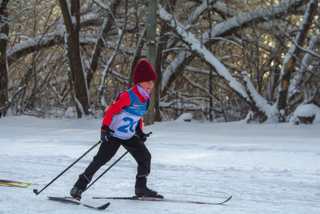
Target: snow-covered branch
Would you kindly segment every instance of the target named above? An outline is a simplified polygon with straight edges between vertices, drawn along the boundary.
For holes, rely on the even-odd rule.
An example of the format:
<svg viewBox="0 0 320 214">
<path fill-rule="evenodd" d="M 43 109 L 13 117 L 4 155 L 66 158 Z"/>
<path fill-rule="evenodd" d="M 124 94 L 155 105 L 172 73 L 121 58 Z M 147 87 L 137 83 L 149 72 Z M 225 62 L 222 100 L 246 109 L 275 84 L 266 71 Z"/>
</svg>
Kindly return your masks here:
<svg viewBox="0 0 320 214">
<path fill-rule="evenodd" d="M 219 0 L 202 0 L 202 3 L 195 9 L 193 11 L 189 17 L 187 23 L 185 24 L 187 28 L 198 20 L 202 13 L 203 14 L 211 5 L 216 4 L 216 2 Z"/>
<path fill-rule="evenodd" d="M 229 71 L 205 46 L 204 47 L 201 43 L 193 34 L 185 30 L 185 27 L 182 25 L 170 14 L 159 4 L 159 15 L 161 19 L 167 23 L 170 27 L 174 29 L 177 34 L 181 37 L 183 41 L 189 45 L 191 49 L 197 53 L 201 57 L 212 66 L 214 67 L 218 75 L 224 79 L 228 84 L 230 88 L 231 88 L 244 99 L 248 102 L 251 102 L 243 86 L 231 75 Z"/>
<path fill-rule="evenodd" d="M 273 18 L 281 15 L 288 12 L 291 8 L 296 8 L 302 5 L 304 1 L 302 0 L 285 0 L 278 4 L 274 6 L 274 5 L 264 9 L 259 9 L 249 12 L 240 14 L 226 20 L 216 25 L 214 25 L 210 31 L 206 32 L 201 36 L 203 39 L 203 44 L 205 45 L 209 42 L 215 37 L 220 37 L 225 35 L 251 23 L 268 22 Z M 180 52 L 173 61 L 169 65 L 164 72 L 162 83 L 162 90 L 165 90 L 170 81 L 170 80 L 179 69 L 178 68 L 185 64 L 188 58 L 192 56 L 192 53 L 188 52 Z M 221 3 L 217 3 L 212 6 L 222 9 L 225 7 Z M 199 6 L 203 8 L 203 5 Z M 211 35 L 211 38 L 208 36 Z"/>
<path fill-rule="evenodd" d="M 286 65 L 288 65 L 289 61 L 295 56 L 298 51 L 298 47 L 296 46 L 301 45 L 301 44 L 306 36 L 305 35 L 306 28 L 310 25 L 310 18 L 312 17 L 311 15 L 312 5 L 315 5 L 315 1 L 318 1 L 316 0 L 311 0 L 305 13 L 303 21 L 300 26 L 299 30 L 296 36 L 292 46 L 291 46 L 284 59 L 283 65 L 284 64 L 282 71 L 281 72 L 282 77 L 285 73 L 287 71 L 283 70 L 286 69 Z"/>
<path fill-rule="evenodd" d="M 90 87 L 91 81 L 95 72 L 96 72 L 98 65 L 99 60 L 102 50 L 103 46 L 104 48 L 104 43 L 106 43 L 105 38 L 107 34 L 111 29 L 114 22 L 114 17 L 112 17 L 112 15 L 116 10 L 119 5 L 120 1 L 116 0 L 115 0 L 111 2 L 110 11 L 111 9 L 111 11 L 107 17 L 105 18 L 104 19 L 101 30 L 93 51 L 92 54 L 90 62 L 90 70 L 86 73 L 88 73 L 87 78 L 87 82 L 89 87 Z"/>
<path fill-rule="evenodd" d="M 309 43 L 309 45 L 305 55 L 304 56 L 302 62 L 298 71 L 296 72 L 294 77 L 289 87 L 289 101 L 290 99 L 290 98 L 301 91 L 301 86 L 305 75 L 308 69 L 314 58 L 314 54 L 313 56 L 310 52 L 313 52 L 316 47 L 320 44 L 320 36 L 318 35 L 312 37 Z"/>
<path fill-rule="evenodd" d="M 111 75 L 115 77 L 114 78 L 118 79 L 117 80 L 125 85 L 128 85 L 129 81 L 128 77 L 126 76 L 128 75 L 124 75 L 115 70 L 112 70 L 111 68 Z"/>
<path fill-rule="evenodd" d="M 244 72 L 241 74 L 243 75 L 243 79 L 245 83 L 248 94 L 250 97 L 254 102 L 253 102 L 259 110 L 263 112 L 268 118 L 270 121 L 270 119 L 274 119 L 277 114 L 276 108 L 275 107 L 270 105 L 265 98 L 258 93 L 253 84 L 248 74 Z"/>
<path fill-rule="evenodd" d="M 209 37 L 211 34 L 211 38 L 215 37 L 219 35 L 224 35 L 241 27 L 249 24 L 255 22 L 255 23 L 272 21 L 272 19 L 285 13 L 290 9 L 294 7 L 295 8 L 302 5 L 304 1 L 302 0 L 285 0 L 278 4 L 279 5 L 271 6 L 268 8 L 259 8 L 253 11 L 239 14 L 231 18 L 212 27 L 211 32 L 206 32 L 203 36 L 204 42 L 208 42 L 210 38 Z"/>
<path fill-rule="evenodd" d="M 22 57 L 27 55 L 35 51 L 38 51 L 44 48 L 47 48 L 56 45 L 60 45 L 64 43 L 65 26 L 60 21 L 56 24 L 56 28 L 53 32 L 40 35 L 24 40 L 17 44 L 7 50 L 8 61 L 10 65 L 15 61 Z M 98 24 L 100 19 L 96 13 L 87 13 L 81 16 L 81 20 L 80 27 L 84 27 Z M 80 35 L 80 43 L 83 45 L 93 45 L 97 42 L 95 36 L 88 37 L 87 35 L 83 36 Z M 110 41 L 109 47 L 113 47 L 113 46 Z"/>
<path fill-rule="evenodd" d="M 210 75 L 210 71 L 206 69 L 196 67 L 190 66 L 186 66 L 185 69 L 186 72 L 192 73 L 196 73 L 206 75 Z M 216 76 L 216 74 L 213 74 L 213 76 Z"/>
<path fill-rule="evenodd" d="M 13 64 L 12 63 L 20 58 L 25 56 L 35 51 L 38 51 L 45 48 L 51 47 L 55 45 L 60 45 L 64 43 L 64 32 L 62 31 L 58 31 L 50 33 L 44 35 L 40 35 L 23 41 L 8 49 L 7 53 L 8 59 L 9 64 Z M 96 35 L 80 34 L 80 44 L 83 45 L 95 45 L 97 41 Z M 104 43 L 104 47 L 115 50 L 117 45 L 110 41 L 108 41 Z M 133 55 L 134 50 L 133 50 L 126 48 L 120 48 L 120 52 L 130 55 Z"/>
<path fill-rule="evenodd" d="M 278 93 L 277 106 L 280 113 L 279 121 L 285 121 L 286 112 L 285 112 L 287 105 L 288 90 L 290 82 L 290 76 L 294 71 L 296 63 L 296 56 L 302 51 L 297 46 L 301 46 L 303 45 L 311 26 L 313 18 L 316 14 L 318 2 L 318 0 L 310 0 L 305 11 L 302 23 L 300 24 L 298 33 L 296 35 L 294 44 L 292 44 L 284 59 L 283 64 L 281 71 L 280 78 L 280 84 Z"/>
<path fill-rule="evenodd" d="M 44 35 L 40 35 L 33 38 L 28 39 L 21 42 L 12 47 L 13 48 L 8 49 L 7 53 L 9 64 L 10 64 L 22 57 L 35 51 L 41 50 L 41 49 L 65 43 L 64 42 L 64 32 L 62 31 L 55 31 L 57 32 L 49 33 Z M 80 43 L 83 44 L 90 45 L 94 45 L 96 40 L 94 37 L 82 36 L 80 36 Z"/>
<path fill-rule="evenodd" d="M 180 100 L 174 100 L 170 102 L 162 102 L 162 100 L 159 104 L 160 108 L 167 108 L 176 110 L 191 111 L 203 111 L 205 109 L 204 106 L 200 105 L 197 103 L 184 103 L 183 105 L 179 105 Z"/>
<path fill-rule="evenodd" d="M 114 60 L 117 55 L 121 45 L 122 41 L 123 40 L 128 20 L 126 15 L 125 22 L 123 28 L 124 29 L 119 29 L 118 34 L 119 34 L 119 38 L 117 42 L 117 46 L 111 57 L 109 59 L 102 73 L 99 89 L 99 99 L 101 103 L 101 106 L 106 106 L 107 104 L 104 99 L 104 97 L 103 95 L 105 82 L 107 75 L 107 73 L 109 73 L 110 68 Z M 125 12 L 127 15 L 128 9 L 128 0 L 126 0 L 125 5 Z"/>
</svg>

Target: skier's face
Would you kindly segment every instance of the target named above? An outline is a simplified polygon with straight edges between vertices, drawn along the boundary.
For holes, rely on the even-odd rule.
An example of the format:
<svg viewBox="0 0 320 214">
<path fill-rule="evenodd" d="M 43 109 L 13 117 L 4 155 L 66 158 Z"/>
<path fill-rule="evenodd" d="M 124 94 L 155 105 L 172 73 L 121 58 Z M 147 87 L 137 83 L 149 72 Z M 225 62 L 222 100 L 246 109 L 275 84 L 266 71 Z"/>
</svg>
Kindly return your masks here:
<svg viewBox="0 0 320 214">
<path fill-rule="evenodd" d="M 150 95 L 154 86 L 154 81 L 144 81 L 146 82 L 142 82 L 138 83 L 145 89 L 143 90 L 146 90 Z"/>
</svg>

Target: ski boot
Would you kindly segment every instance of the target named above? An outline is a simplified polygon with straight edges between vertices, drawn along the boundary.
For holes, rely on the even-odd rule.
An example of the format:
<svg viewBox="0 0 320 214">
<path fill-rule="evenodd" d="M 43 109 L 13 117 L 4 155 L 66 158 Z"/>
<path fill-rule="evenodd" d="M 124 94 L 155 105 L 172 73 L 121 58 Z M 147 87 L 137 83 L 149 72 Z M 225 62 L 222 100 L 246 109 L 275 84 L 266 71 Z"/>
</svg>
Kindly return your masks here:
<svg viewBox="0 0 320 214">
<path fill-rule="evenodd" d="M 136 179 L 135 189 L 135 193 L 136 197 L 145 197 L 160 198 L 164 198 L 163 196 L 159 194 L 155 191 L 151 189 L 148 188 L 146 184 L 147 183 L 147 179 L 146 176 L 140 177 L 137 176 Z"/>
<path fill-rule="evenodd" d="M 79 201 L 81 200 L 81 197 L 83 190 L 77 187 L 78 186 L 73 186 L 71 190 L 70 189 L 70 193 L 71 197 Z"/>
<path fill-rule="evenodd" d="M 137 187 L 135 189 L 135 193 L 136 197 L 147 197 L 158 198 L 163 199 L 164 197 L 155 191 L 151 189 L 147 188 L 149 187 L 145 187 L 141 188 Z"/>
<path fill-rule="evenodd" d="M 80 174 L 78 179 L 76 183 L 75 183 L 73 187 L 70 191 L 70 193 L 71 197 L 75 199 L 80 201 L 82 193 L 83 193 L 86 188 L 86 187 L 90 181 L 90 179 L 88 179 L 84 174 Z"/>
</svg>

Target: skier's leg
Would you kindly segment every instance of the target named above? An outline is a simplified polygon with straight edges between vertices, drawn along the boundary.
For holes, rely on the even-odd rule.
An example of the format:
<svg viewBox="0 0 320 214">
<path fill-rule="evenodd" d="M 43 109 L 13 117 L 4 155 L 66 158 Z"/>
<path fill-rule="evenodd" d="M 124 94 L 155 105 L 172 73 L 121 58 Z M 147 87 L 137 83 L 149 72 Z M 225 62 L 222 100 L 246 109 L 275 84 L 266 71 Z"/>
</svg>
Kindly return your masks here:
<svg viewBox="0 0 320 214">
<path fill-rule="evenodd" d="M 133 156 L 136 161 L 138 165 L 137 172 L 137 177 L 145 177 L 149 175 L 150 171 L 151 159 L 151 155 L 144 143 L 134 140 L 129 140 L 131 141 L 121 143 L 129 153 Z"/>
<path fill-rule="evenodd" d="M 91 181 L 92 178 L 95 173 L 98 169 L 109 161 L 115 154 L 119 148 L 120 146 L 120 144 L 116 142 L 111 141 L 107 141 L 102 143 L 97 154 L 96 155 L 93 159 L 93 160 L 86 169 L 83 174 L 84 175 Z"/>
<path fill-rule="evenodd" d="M 135 188 L 135 192 L 137 196 L 153 197 L 157 197 L 161 198 L 164 197 L 160 195 L 156 192 L 152 190 L 147 187 L 147 176 L 149 175 L 151 167 L 151 155 L 145 144 L 141 142 L 136 140 L 132 140 L 131 142 L 121 143 L 134 158 L 136 161 L 138 165 L 136 179 Z"/>
<path fill-rule="evenodd" d="M 97 153 L 94 157 L 92 161 L 85 170 L 82 174 L 80 174 L 78 179 L 74 185 L 70 192 L 70 195 L 75 198 L 79 199 L 81 198 L 81 194 L 85 189 L 88 184 L 91 180 L 93 176 L 99 169 L 102 166 L 112 158 L 119 148 L 120 144 L 116 142 L 110 141 L 106 141 L 102 142 L 99 149 Z"/>
</svg>

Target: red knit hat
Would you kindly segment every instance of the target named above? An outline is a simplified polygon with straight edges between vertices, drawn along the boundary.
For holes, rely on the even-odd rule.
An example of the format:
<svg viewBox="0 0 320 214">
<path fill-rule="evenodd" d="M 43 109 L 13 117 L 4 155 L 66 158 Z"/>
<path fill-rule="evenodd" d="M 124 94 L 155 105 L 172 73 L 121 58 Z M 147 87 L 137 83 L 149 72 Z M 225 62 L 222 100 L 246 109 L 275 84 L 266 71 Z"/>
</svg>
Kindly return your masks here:
<svg viewBox="0 0 320 214">
<path fill-rule="evenodd" d="M 154 69 L 151 63 L 145 58 L 140 58 L 142 59 L 139 59 L 134 68 L 133 73 L 133 78 L 134 84 L 136 84 L 140 82 L 149 81 L 153 80 L 154 82 L 157 78 L 157 74 Z"/>
</svg>

